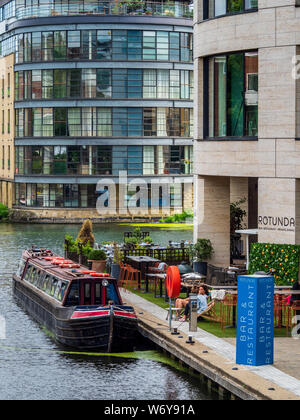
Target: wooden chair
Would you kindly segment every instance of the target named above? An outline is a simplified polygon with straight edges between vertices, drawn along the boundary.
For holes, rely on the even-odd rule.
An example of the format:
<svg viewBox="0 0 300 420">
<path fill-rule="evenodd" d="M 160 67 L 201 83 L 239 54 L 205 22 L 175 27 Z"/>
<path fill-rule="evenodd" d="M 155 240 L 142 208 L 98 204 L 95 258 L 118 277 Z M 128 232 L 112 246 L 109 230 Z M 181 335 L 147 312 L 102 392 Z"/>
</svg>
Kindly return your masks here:
<svg viewBox="0 0 300 420">
<path fill-rule="evenodd" d="M 137 270 L 129 265 L 126 268 L 125 278 L 124 285 L 124 289 L 127 290 L 128 286 L 134 288 L 135 290 L 141 288 L 141 271 Z"/>
<path fill-rule="evenodd" d="M 222 330 L 226 326 L 232 325 L 232 327 L 236 327 L 236 315 L 237 299 L 237 295 L 227 294 L 226 293 L 224 300 L 221 301 L 220 316 L 222 320 L 221 325 Z"/>
</svg>

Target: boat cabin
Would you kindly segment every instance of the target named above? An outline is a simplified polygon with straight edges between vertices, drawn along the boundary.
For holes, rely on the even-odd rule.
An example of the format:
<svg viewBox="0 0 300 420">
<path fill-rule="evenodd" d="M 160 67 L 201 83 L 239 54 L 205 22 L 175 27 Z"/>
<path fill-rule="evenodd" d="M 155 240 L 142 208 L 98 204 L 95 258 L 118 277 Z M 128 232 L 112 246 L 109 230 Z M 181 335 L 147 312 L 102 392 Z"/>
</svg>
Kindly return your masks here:
<svg viewBox="0 0 300 420">
<path fill-rule="evenodd" d="M 19 278 L 53 299 L 63 306 L 110 305 L 108 304 L 122 305 L 122 301 L 119 292 L 115 279 L 106 274 L 97 273 L 71 261 L 63 258 L 55 256 L 49 251 L 42 253 L 33 253 L 26 250 L 22 257 L 16 274 Z"/>
</svg>

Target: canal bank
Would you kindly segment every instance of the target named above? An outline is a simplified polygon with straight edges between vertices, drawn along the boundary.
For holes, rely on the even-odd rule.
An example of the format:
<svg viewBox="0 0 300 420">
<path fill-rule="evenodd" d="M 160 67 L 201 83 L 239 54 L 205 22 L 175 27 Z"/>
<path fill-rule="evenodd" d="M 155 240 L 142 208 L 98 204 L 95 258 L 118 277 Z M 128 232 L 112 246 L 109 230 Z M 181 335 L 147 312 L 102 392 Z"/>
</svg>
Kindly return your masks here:
<svg viewBox="0 0 300 420">
<path fill-rule="evenodd" d="M 168 327 L 168 323 L 166 319 L 167 311 L 148 301 L 128 291 L 122 291 L 122 297 L 125 302 L 134 306 L 139 319 L 139 329 L 142 335 L 153 341 L 159 348 L 184 365 L 188 366 L 191 372 L 199 375 L 199 383 L 206 384 L 209 391 L 214 390 L 219 393 L 219 398 L 237 398 L 245 400 L 300 400 L 300 380 L 280 370 L 276 364 L 276 348 L 275 351 L 275 364 L 271 366 L 249 367 L 235 364 L 235 346 L 229 342 L 214 336 L 198 328 L 197 333 L 193 333 L 194 344 L 187 344 L 188 335 L 188 323 L 173 322 L 173 326 L 178 328 L 180 335 L 172 335 Z M 291 347 L 288 356 L 290 363 L 298 364 L 295 370 L 296 373 L 300 369 L 299 346 Z M 293 340 L 288 338 L 285 340 Z"/>
</svg>

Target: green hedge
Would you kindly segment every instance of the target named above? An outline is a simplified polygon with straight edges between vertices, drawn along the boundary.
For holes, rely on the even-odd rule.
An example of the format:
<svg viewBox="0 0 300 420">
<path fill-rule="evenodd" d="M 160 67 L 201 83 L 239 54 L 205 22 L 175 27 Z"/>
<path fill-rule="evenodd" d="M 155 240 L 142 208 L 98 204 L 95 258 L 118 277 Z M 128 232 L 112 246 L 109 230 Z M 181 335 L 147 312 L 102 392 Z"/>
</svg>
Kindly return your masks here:
<svg viewBox="0 0 300 420">
<path fill-rule="evenodd" d="M 276 244 L 260 243 L 255 243 L 251 245 L 250 258 L 249 273 L 252 274 L 257 271 L 263 271 L 267 272 L 271 269 L 275 269 L 275 283 L 278 285 L 291 285 L 298 280 L 299 265 L 300 247 L 299 245 Z"/>
<path fill-rule="evenodd" d="M 6 219 L 9 215 L 9 211 L 7 207 L 8 206 L 6 206 L 1 203 L 0 204 L 0 220 L 2 219 Z"/>
</svg>

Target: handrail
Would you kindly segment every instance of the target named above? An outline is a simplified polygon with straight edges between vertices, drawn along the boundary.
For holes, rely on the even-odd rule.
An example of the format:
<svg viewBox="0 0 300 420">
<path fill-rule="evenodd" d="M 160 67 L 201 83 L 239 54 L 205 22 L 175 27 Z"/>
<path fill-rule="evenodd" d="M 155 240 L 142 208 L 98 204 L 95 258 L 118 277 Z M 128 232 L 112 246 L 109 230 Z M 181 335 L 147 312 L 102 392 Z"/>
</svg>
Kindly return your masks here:
<svg viewBox="0 0 300 420">
<path fill-rule="evenodd" d="M 193 18 L 193 7 L 187 4 L 182 4 L 178 2 L 151 2 L 135 0 L 131 1 L 122 1 L 114 0 L 98 1 L 84 2 L 74 1 L 64 4 L 56 4 L 52 2 L 46 3 L 38 6 L 16 7 L 16 18 L 19 19 L 34 17 L 88 15 L 150 15 L 165 16 L 179 18 Z"/>
</svg>

